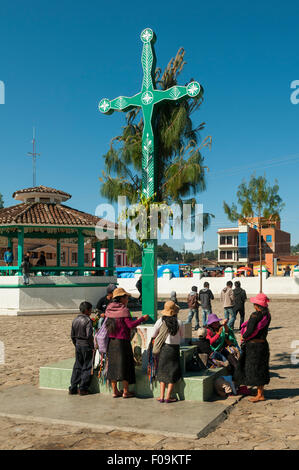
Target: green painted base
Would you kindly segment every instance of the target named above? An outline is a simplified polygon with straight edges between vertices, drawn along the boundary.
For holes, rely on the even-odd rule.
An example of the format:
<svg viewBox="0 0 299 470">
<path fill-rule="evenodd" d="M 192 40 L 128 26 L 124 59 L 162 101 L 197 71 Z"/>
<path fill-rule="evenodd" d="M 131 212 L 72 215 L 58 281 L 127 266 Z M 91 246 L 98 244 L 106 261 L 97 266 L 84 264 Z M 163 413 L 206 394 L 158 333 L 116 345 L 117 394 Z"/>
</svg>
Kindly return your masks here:
<svg viewBox="0 0 299 470">
<path fill-rule="evenodd" d="M 201 373 L 184 373 L 184 377 L 175 386 L 174 391 L 180 400 L 197 401 L 201 402 L 209 400 L 213 394 L 213 382 L 215 378 L 227 374 L 224 368 L 201 371 Z M 68 359 L 40 368 L 40 379 L 39 384 L 41 388 L 61 390 L 68 390 L 70 383 L 71 376 L 74 363 L 74 359 Z M 136 384 L 131 386 L 130 389 L 135 392 L 137 397 L 144 398 L 159 397 L 159 383 L 155 383 L 153 390 L 150 386 L 148 376 L 143 372 L 141 367 L 136 367 Z M 90 387 L 90 392 L 95 393 L 110 394 L 112 393 L 107 384 L 102 384 L 97 377 L 97 371 L 95 371 Z"/>
</svg>

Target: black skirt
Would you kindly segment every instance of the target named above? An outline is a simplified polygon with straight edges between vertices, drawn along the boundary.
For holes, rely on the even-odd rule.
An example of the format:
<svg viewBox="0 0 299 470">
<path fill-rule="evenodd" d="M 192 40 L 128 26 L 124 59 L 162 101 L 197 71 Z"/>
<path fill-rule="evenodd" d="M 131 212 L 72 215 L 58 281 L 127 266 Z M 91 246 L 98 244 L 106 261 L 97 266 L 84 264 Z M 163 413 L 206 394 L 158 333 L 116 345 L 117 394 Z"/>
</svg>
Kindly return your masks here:
<svg viewBox="0 0 299 470">
<path fill-rule="evenodd" d="M 129 340 L 110 338 L 109 341 L 107 353 L 108 361 L 107 379 L 111 381 L 126 381 L 130 384 L 135 384 L 136 381 L 135 376 L 135 370 L 133 354 L 131 344 Z"/>
<path fill-rule="evenodd" d="M 270 355 L 269 350 L 269 346 L 267 341 L 261 342 L 257 342 L 248 341 L 243 345 L 241 355 L 234 373 L 234 380 L 238 385 L 257 386 L 262 386 L 267 384 L 270 382 L 269 367 L 269 359 Z"/>
<path fill-rule="evenodd" d="M 162 347 L 159 356 L 157 376 L 157 380 L 167 384 L 171 383 L 171 384 L 175 383 L 182 377 L 180 363 L 180 345 L 170 345 L 165 343 Z"/>
</svg>

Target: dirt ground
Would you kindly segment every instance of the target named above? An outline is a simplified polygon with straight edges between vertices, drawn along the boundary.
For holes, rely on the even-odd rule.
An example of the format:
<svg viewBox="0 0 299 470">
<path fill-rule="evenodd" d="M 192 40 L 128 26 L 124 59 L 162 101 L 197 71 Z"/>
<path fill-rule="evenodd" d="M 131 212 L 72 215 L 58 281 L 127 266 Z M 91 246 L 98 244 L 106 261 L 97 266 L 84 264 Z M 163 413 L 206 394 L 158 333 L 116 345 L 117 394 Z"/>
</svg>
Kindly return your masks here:
<svg viewBox="0 0 299 470">
<path fill-rule="evenodd" d="M 0 418 L 0 449 L 136 449 L 195 449 L 299 449 L 299 299 L 293 300 L 272 300 L 270 306 L 272 321 L 269 333 L 271 382 L 266 388 L 266 401 L 255 404 L 249 403 L 246 397 L 236 404 L 225 421 L 206 437 L 192 441 L 155 436 L 120 432 L 104 433 L 62 425 L 50 425 L 6 418 Z M 0 317 L 0 340 L 5 344 L 5 364 L 0 366 L 0 389 L 28 383 L 38 386 L 39 367 L 74 355 L 74 349 L 70 339 L 70 332 L 73 315 L 59 315 L 61 316 Z M 216 299 L 213 303 L 213 311 L 223 318 L 220 301 Z M 186 319 L 188 311 L 183 303 L 179 318 Z M 248 302 L 246 308 L 246 320 L 253 309 Z M 298 341 L 296 351 L 294 341 Z"/>
</svg>

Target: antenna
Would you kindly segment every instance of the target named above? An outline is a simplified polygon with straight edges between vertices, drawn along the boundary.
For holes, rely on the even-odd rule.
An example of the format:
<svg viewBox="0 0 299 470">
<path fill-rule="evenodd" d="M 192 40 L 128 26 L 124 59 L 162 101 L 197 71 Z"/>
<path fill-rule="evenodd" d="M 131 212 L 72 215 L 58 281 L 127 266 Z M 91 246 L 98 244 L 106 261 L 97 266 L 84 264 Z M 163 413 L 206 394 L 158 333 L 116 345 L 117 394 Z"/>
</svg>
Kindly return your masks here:
<svg viewBox="0 0 299 470">
<path fill-rule="evenodd" d="M 36 152 L 36 148 L 35 131 L 35 127 L 33 127 L 33 138 L 32 142 L 33 146 L 33 152 L 30 152 L 26 154 L 31 157 L 32 157 L 33 171 L 33 187 L 37 186 L 36 185 L 36 157 L 41 155 L 37 153 Z"/>
</svg>

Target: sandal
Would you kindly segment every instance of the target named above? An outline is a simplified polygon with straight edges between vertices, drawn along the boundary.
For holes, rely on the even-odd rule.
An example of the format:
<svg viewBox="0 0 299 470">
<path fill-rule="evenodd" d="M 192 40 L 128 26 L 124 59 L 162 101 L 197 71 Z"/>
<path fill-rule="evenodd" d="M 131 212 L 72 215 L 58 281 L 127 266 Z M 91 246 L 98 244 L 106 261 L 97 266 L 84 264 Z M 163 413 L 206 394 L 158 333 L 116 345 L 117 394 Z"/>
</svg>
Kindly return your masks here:
<svg viewBox="0 0 299 470">
<path fill-rule="evenodd" d="M 169 399 L 165 399 L 165 403 L 173 403 L 178 401 L 178 399 L 176 398 L 171 398 Z"/>
<path fill-rule="evenodd" d="M 127 394 L 123 394 L 122 397 L 125 398 L 130 398 L 135 397 L 135 394 L 132 392 L 128 392 Z"/>
<path fill-rule="evenodd" d="M 123 396 L 123 391 L 119 391 L 118 394 L 113 394 L 113 396 L 112 394 L 113 398 L 118 398 Z"/>
<path fill-rule="evenodd" d="M 161 403 L 164 403 L 165 402 L 164 398 L 162 399 L 158 398 L 157 401 Z"/>
</svg>

